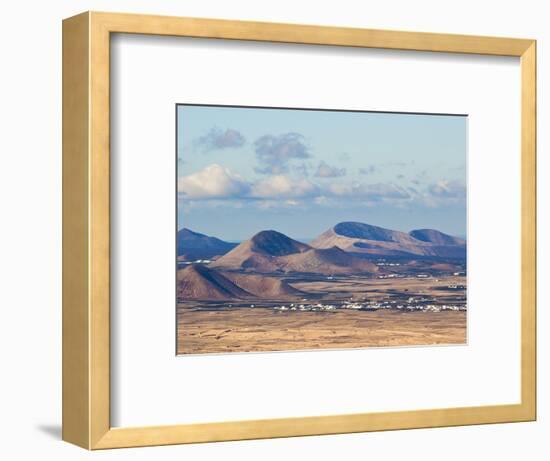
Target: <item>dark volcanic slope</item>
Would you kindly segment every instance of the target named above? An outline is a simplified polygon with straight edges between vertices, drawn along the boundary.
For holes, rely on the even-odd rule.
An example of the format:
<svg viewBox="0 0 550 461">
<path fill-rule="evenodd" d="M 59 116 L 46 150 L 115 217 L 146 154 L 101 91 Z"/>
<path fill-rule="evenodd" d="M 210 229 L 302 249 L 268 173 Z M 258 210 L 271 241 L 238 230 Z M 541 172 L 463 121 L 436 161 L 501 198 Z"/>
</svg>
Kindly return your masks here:
<svg viewBox="0 0 550 461">
<path fill-rule="evenodd" d="M 198 233 L 186 228 L 183 228 L 177 232 L 177 254 L 186 260 L 210 259 L 216 256 L 222 255 L 228 252 L 238 245 L 236 244 L 223 241 L 217 238 Z"/>
<path fill-rule="evenodd" d="M 272 256 L 283 256 L 306 251 L 311 248 L 307 245 L 292 239 L 282 233 L 272 230 L 266 230 L 258 233 L 250 239 L 250 250 Z"/>
<path fill-rule="evenodd" d="M 184 299 L 203 300 L 213 300 L 242 299 L 253 298 L 252 294 L 244 290 L 218 272 L 199 264 L 192 264 L 184 269 L 178 270 L 177 279 L 177 292 L 178 298 Z"/>
<path fill-rule="evenodd" d="M 331 248 L 336 246 L 347 252 L 378 257 L 390 256 L 413 257 L 454 258 L 462 259 L 466 257 L 466 241 L 432 229 L 425 229 L 415 230 L 408 233 L 392 230 L 357 222 L 342 222 L 317 237 L 310 245 L 316 248 Z"/>
<path fill-rule="evenodd" d="M 250 239 L 241 243 L 235 248 L 211 264 L 211 267 L 217 267 L 229 269 L 254 269 L 260 272 L 271 272 L 278 269 L 277 258 L 286 255 L 300 253 L 311 248 L 307 245 L 292 239 L 281 233 L 274 231 L 261 231 Z"/>
<path fill-rule="evenodd" d="M 438 245 L 465 245 L 465 240 L 455 237 L 449 235 L 436 230 L 430 229 L 418 229 L 410 232 L 409 235 L 421 241 L 431 243 Z"/>
<path fill-rule="evenodd" d="M 211 267 L 236 270 L 252 270 L 265 273 L 278 271 L 285 272 L 297 272 L 326 274 L 375 273 L 378 269 L 376 265 L 356 257 L 337 248 L 317 249 L 292 239 L 278 232 L 272 231 L 263 231 L 248 240 L 242 243 L 233 250 L 212 263 Z"/>
<path fill-rule="evenodd" d="M 399 232 L 368 224 L 356 222 L 343 222 L 334 226 L 334 232 L 339 235 L 351 238 L 391 242 L 400 240 Z"/>
</svg>

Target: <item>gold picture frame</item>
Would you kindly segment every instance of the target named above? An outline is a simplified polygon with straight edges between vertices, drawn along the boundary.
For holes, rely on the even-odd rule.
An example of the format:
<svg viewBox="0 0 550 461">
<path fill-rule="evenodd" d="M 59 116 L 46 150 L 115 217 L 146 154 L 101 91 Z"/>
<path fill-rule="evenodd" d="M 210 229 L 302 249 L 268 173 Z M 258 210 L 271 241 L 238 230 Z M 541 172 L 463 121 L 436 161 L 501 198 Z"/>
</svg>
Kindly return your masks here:
<svg viewBox="0 0 550 461">
<path fill-rule="evenodd" d="M 536 74 L 536 44 L 535 40 L 283 24 L 93 12 L 86 12 L 63 21 L 63 440 L 88 449 L 96 449 L 297 436 L 508 422 L 533 421 L 536 417 Z M 522 189 L 521 208 L 521 400 L 520 404 L 340 415 L 197 424 L 114 428 L 110 425 L 110 163 L 109 139 L 110 36 L 114 33 L 163 35 L 391 49 L 507 56 L 519 57 L 521 61 L 521 184 Z"/>
</svg>

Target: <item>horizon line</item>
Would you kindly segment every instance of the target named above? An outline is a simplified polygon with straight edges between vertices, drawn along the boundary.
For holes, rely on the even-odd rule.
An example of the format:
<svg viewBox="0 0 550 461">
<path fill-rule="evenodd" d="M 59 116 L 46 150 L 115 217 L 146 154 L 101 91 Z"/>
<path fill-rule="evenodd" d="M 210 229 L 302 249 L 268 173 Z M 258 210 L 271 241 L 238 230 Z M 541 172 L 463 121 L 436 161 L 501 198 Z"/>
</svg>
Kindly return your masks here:
<svg viewBox="0 0 550 461">
<path fill-rule="evenodd" d="M 184 226 L 180 227 L 176 226 L 176 233 L 184 229 L 186 229 L 191 232 L 204 235 L 208 237 L 213 237 L 229 243 L 241 243 L 251 238 L 261 232 L 272 231 L 285 235 L 287 237 L 297 241 L 311 241 L 318 237 L 320 234 L 311 237 L 302 237 L 298 238 L 290 237 L 287 233 L 272 229 L 263 229 L 256 232 L 250 236 L 242 239 L 228 239 L 219 237 L 211 233 L 200 232 Z M 414 228 L 409 231 L 405 231 L 383 227 L 357 221 L 342 221 L 327 229 L 321 232 L 321 234 L 332 229 L 337 225 L 343 223 L 350 223 L 350 222 L 369 225 L 370 226 L 377 227 L 394 232 L 401 232 L 410 235 L 411 232 L 419 230 L 433 230 L 449 236 L 462 239 L 467 241 L 467 235 L 457 234 L 450 234 L 434 228 Z"/>
</svg>

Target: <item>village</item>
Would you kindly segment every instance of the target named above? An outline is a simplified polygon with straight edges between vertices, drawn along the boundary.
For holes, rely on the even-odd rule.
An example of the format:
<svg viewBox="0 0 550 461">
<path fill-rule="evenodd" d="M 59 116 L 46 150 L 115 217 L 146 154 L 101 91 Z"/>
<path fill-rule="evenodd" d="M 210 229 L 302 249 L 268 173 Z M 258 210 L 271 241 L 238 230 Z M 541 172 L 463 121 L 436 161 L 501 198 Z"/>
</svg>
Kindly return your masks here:
<svg viewBox="0 0 550 461">
<path fill-rule="evenodd" d="M 347 309 L 367 311 L 374 311 L 382 309 L 393 309 L 407 311 L 423 311 L 430 312 L 453 311 L 467 311 L 466 303 L 458 304 L 445 304 L 425 303 L 420 300 L 412 300 L 412 297 L 408 303 L 400 303 L 394 300 L 390 300 L 378 302 L 361 302 L 345 301 L 340 304 L 325 304 L 321 303 L 309 304 L 302 304 L 292 303 L 288 305 L 274 306 L 272 308 L 277 311 L 335 311 L 341 309 Z M 254 303 L 249 307 L 254 308 Z"/>
</svg>

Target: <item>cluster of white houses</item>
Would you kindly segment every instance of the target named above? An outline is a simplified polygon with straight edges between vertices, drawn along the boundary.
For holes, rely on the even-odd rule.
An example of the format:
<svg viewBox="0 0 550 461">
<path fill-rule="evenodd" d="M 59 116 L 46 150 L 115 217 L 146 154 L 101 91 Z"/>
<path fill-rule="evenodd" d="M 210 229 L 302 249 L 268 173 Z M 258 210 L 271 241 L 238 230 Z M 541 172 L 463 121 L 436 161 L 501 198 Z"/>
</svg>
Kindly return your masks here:
<svg viewBox="0 0 550 461">
<path fill-rule="evenodd" d="M 280 311 L 333 311 L 339 309 L 364 310 L 395 309 L 399 310 L 432 312 L 451 311 L 467 311 L 466 304 L 437 304 L 415 303 L 405 303 L 401 304 L 396 301 L 371 302 L 367 303 L 345 301 L 339 305 L 333 304 L 325 304 L 321 303 L 311 304 L 298 304 L 292 303 L 288 305 L 274 306 L 273 309 Z M 253 304 L 249 307 L 255 307 Z"/>
</svg>

